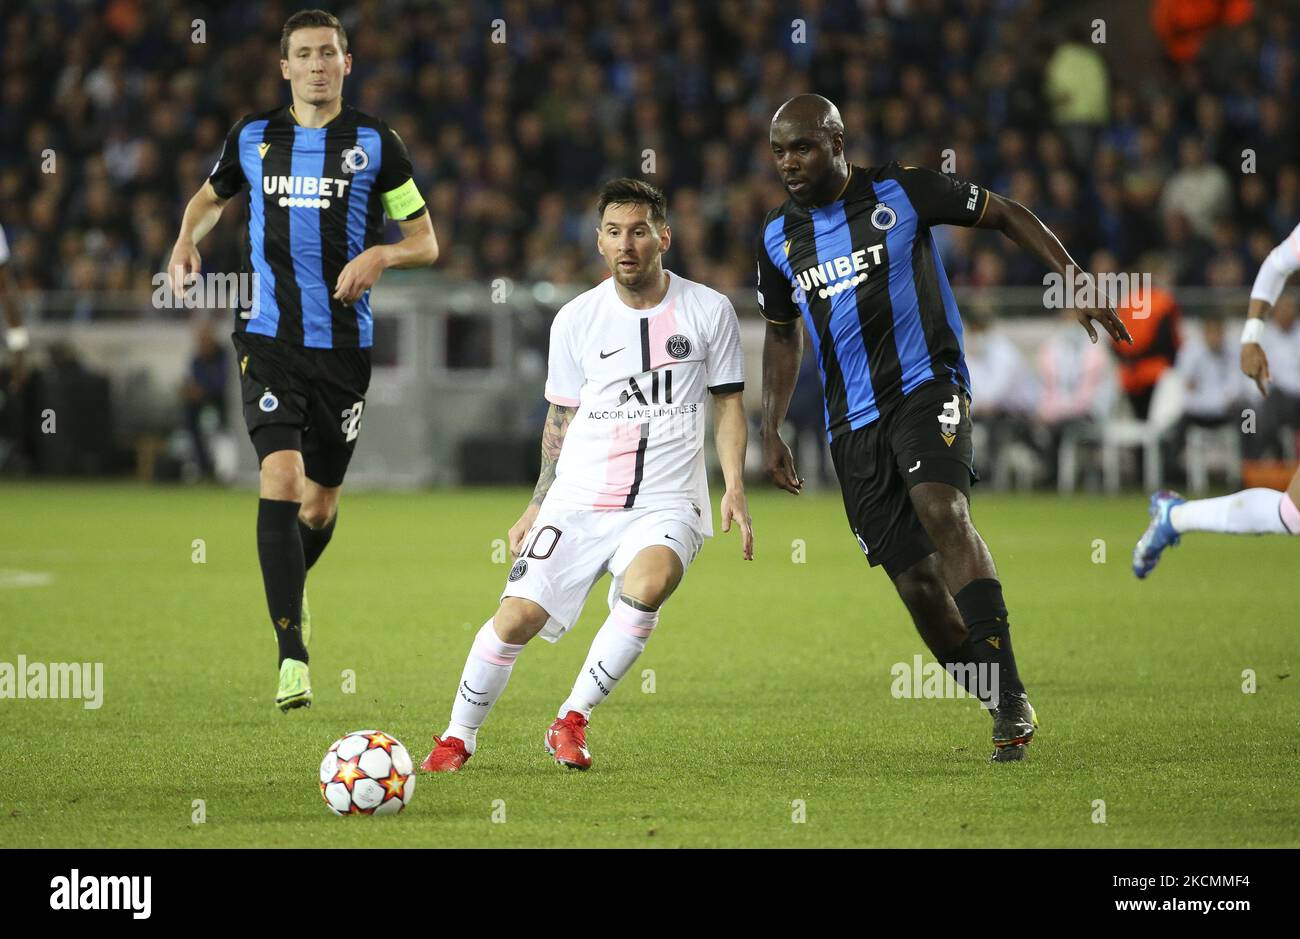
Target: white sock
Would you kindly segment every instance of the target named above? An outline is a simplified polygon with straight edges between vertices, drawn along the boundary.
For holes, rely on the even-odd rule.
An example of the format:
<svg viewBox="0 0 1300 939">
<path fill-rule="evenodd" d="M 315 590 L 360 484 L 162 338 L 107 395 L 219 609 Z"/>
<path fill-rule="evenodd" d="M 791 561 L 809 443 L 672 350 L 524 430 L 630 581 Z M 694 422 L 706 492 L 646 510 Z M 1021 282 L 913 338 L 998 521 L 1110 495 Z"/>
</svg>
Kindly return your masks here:
<svg viewBox="0 0 1300 939">
<path fill-rule="evenodd" d="M 476 734 L 505 688 L 515 661 L 524 646 L 504 642 L 496 634 L 492 619 L 489 619 L 476 635 L 464 668 L 453 704 L 450 722 L 442 737 L 454 736 L 462 740 L 468 752 L 472 754 L 476 746 Z"/>
<path fill-rule="evenodd" d="M 1232 533 L 1300 533 L 1300 525 L 1293 525 L 1294 531 L 1289 529 L 1284 517 L 1293 517 L 1297 510 L 1287 494 L 1265 488 L 1253 488 L 1222 497 L 1190 501 L 1174 507 L 1170 512 L 1170 523 L 1177 532 L 1199 531 Z"/>
<path fill-rule="evenodd" d="M 569 696 L 561 706 L 557 716 L 562 717 L 570 711 L 576 711 L 589 718 L 593 708 L 608 697 L 644 650 L 648 639 L 658 622 L 659 610 L 648 612 L 636 609 L 619 598 L 594 639 L 586 660 Z"/>
</svg>

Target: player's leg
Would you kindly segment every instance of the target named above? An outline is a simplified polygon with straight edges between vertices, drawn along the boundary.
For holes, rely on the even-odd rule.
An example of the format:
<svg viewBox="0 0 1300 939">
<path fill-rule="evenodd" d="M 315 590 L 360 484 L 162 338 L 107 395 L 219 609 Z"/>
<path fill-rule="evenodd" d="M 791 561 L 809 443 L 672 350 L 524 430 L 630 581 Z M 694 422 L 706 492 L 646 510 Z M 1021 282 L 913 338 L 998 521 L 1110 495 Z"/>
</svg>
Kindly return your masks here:
<svg viewBox="0 0 1300 939">
<path fill-rule="evenodd" d="M 1300 535 L 1300 468 L 1284 492 L 1266 488 L 1254 488 L 1215 498 L 1185 501 L 1177 492 L 1162 490 L 1152 495 L 1149 507 L 1151 521 L 1135 546 L 1132 562 L 1133 571 L 1139 579 L 1145 578 L 1155 567 L 1165 549 L 1177 545 L 1182 534 L 1189 532 L 1211 532 L 1241 534 L 1283 534 Z"/>
<path fill-rule="evenodd" d="M 337 516 L 337 508 L 342 486 L 323 486 L 309 477 L 305 481 L 304 494 L 299 516 L 299 531 L 303 545 L 305 568 L 308 573 L 325 549 L 333 535 Z M 301 612 L 301 629 L 304 645 L 309 647 L 312 635 L 312 619 L 306 592 L 304 588 Z"/>
<path fill-rule="evenodd" d="M 308 658 L 301 631 L 301 605 L 305 565 L 297 518 L 304 495 L 305 474 L 302 453 L 302 431 L 307 422 L 305 388 L 307 380 L 295 350 L 266 337 L 237 333 L 233 338 L 240 361 L 243 412 L 259 462 L 259 504 L 257 520 L 257 546 L 268 610 L 278 646 L 280 680 L 275 704 L 283 710 L 311 705 L 311 691 L 307 668 Z"/>
<path fill-rule="evenodd" d="M 303 461 L 306 478 L 298 522 L 299 533 L 303 545 L 305 569 L 309 572 L 330 542 L 335 530 L 342 485 L 360 433 L 360 422 L 370 377 L 370 362 L 368 349 L 310 350 L 313 361 L 313 381 L 309 424 L 303 436 Z M 310 644 L 312 633 L 311 610 L 304 592 L 301 615 L 304 646 Z"/>
<path fill-rule="evenodd" d="M 420 767 L 427 772 L 450 772 L 458 770 L 476 750 L 478 732 L 504 691 L 515 663 L 524 647 L 547 623 L 551 615 L 541 606 L 531 599 L 509 596 L 504 598 L 495 614 L 484 624 L 476 635 L 467 658 L 453 702 L 449 724 L 441 736 L 435 735 L 433 749 Z"/>
<path fill-rule="evenodd" d="M 982 686 L 997 692 L 993 707 L 995 760 L 1020 760 L 1037 724 L 1019 675 L 1011 639 L 1008 613 L 992 555 L 969 516 L 969 493 L 974 471 L 968 400 L 954 384 L 936 382 L 915 391 L 891 418 L 887 434 L 899 477 L 908 488 L 909 501 L 920 524 L 939 554 L 943 577 L 969 637 L 964 651 L 971 656 Z"/>
<path fill-rule="evenodd" d="M 577 619 L 590 589 L 602 570 L 608 554 L 602 552 L 595 513 L 556 511 L 545 505 L 523 542 L 520 555 L 511 569 L 496 612 L 477 633 L 468 655 L 454 699 L 449 724 L 441 736 L 434 735 L 435 746 L 421 767 L 428 772 L 456 771 L 475 752 L 478 732 L 504 689 L 518 656 L 528 642 L 544 630 L 543 637 L 553 641 Z"/>
<path fill-rule="evenodd" d="M 546 747 L 560 765 L 583 771 L 593 762 L 587 746 L 586 728 L 594 708 L 610 696 L 624 677 L 631 671 L 659 622 L 661 609 L 678 585 L 702 546 L 704 538 L 698 515 L 688 506 L 649 510 L 616 523 L 617 548 L 607 564 L 612 577 L 608 601 L 609 614 L 597 633 L 570 692 L 545 735 Z"/>
</svg>

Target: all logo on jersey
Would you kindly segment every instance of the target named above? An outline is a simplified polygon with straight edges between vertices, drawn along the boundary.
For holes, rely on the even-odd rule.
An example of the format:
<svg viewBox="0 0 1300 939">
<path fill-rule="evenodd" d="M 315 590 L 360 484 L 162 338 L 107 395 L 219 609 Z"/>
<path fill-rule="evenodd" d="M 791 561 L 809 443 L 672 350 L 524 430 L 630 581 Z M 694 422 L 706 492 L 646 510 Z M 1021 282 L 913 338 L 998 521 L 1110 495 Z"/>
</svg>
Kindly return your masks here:
<svg viewBox="0 0 1300 939">
<path fill-rule="evenodd" d="M 507 579 L 511 582 L 517 581 L 523 577 L 527 572 L 528 566 L 527 561 L 523 558 L 519 558 L 512 567 Z"/>
<path fill-rule="evenodd" d="M 945 403 L 943 410 L 937 418 L 941 426 L 941 436 L 946 445 L 950 447 L 956 438 L 957 429 L 960 422 L 960 411 L 959 396 L 954 394 L 950 401 Z"/>
<path fill-rule="evenodd" d="M 675 359 L 685 359 L 690 353 L 691 349 L 690 340 L 685 336 L 680 334 L 676 334 L 668 338 L 665 348 L 668 354 Z"/>
<path fill-rule="evenodd" d="M 663 380 L 660 382 L 660 371 L 653 371 L 649 372 L 651 380 L 649 397 L 634 377 L 629 377 L 627 388 L 620 392 L 618 404 L 622 405 L 635 398 L 640 405 L 659 404 L 672 404 L 672 369 L 662 369 Z M 661 383 L 663 390 L 662 401 L 660 396 Z"/>
<path fill-rule="evenodd" d="M 278 408 L 279 404 L 278 398 L 269 389 L 264 392 L 259 401 L 259 407 L 261 411 L 268 413 L 274 411 Z"/>
<path fill-rule="evenodd" d="M 365 170 L 369 163 L 369 157 L 362 146 L 359 144 L 342 152 L 342 170 L 347 173 L 356 173 Z"/>
<path fill-rule="evenodd" d="M 265 155 L 272 144 L 265 142 L 259 144 L 257 148 L 260 159 L 264 159 Z"/>
<path fill-rule="evenodd" d="M 871 215 L 871 223 L 877 229 L 883 231 L 887 231 L 893 228 L 897 221 L 897 216 L 894 210 L 886 204 L 883 203 L 876 206 Z"/>
</svg>

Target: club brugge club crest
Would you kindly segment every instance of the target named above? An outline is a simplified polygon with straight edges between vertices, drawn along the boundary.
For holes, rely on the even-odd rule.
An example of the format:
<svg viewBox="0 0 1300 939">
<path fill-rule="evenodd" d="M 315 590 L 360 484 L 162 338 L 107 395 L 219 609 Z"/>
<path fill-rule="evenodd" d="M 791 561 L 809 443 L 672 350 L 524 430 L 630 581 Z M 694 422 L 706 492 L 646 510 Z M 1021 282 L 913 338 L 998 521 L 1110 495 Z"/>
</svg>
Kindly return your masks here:
<svg viewBox="0 0 1300 939">
<path fill-rule="evenodd" d="M 879 204 L 873 211 L 871 217 L 871 222 L 878 230 L 887 231 L 891 229 L 896 223 L 897 219 L 896 212 L 886 204 Z"/>
<path fill-rule="evenodd" d="M 680 334 L 675 334 L 668 339 L 666 343 L 666 351 L 672 357 L 679 360 L 684 359 L 690 354 L 691 347 L 688 338 Z"/>
<path fill-rule="evenodd" d="M 366 169 L 370 159 L 363 147 L 359 144 L 342 152 L 342 171 L 349 173 L 357 173 Z"/>
<path fill-rule="evenodd" d="M 519 558 L 512 567 L 507 579 L 512 582 L 519 580 L 526 574 L 528 566 L 525 559 Z"/>
<path fill-rule="evenodd" d="M 277 409 L 279 403 L 277 398 L 271 391 L 267 390 L 259 400 L 259 409 L 268 413 Z"/>
</svg>

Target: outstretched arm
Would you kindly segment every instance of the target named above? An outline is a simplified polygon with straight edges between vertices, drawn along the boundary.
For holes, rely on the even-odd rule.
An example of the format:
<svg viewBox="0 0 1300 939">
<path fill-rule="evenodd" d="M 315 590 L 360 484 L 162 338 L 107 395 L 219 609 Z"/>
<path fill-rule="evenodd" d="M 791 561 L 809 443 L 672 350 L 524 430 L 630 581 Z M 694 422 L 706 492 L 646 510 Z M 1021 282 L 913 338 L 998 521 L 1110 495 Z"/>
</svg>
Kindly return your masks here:
<svg viewBox="0 0 1300 939">
<path fill-rule="evenodd" d="M 1274 247 L 1262 264 L 1252 287 L 1246 322 L 1241 339 L 1241 367 L 1244 373 L 1254 381 L 1262 394 L 1266 394 L 1270 378 L 1267 357 L 1259 341 L 1263 331 L 1263 321 L 1267 318 L 1278 299 L 1290 275 L 1300 268 L 1300 226 L 1297 226 L 1284 242 Z"/>
<path fill-rule="evenodd" d="M 802 352 L 802 335 L 799 319 L 785 324 L 768 320 L 766 328 L 762 370 L 762 412 L 761 429 L 765 471 L 778 487 L 797 495 L 801 491 L 802 481 L 797 474 L 790 449 L 780 436 L 779 429 L 784 420 L 797 379 Z"/>
<path fill-rule="evenodd" d="M 509 531 L 509 543 L 512 556 L 518 556 L 524 538 L 530 530 L 545 497 L 556 477 L 556 469 L 565 436 L 576 412 L 576 408 L 553 404 L 549 407 L 543 431 L 541 447 L 541 466 L 538 479 L 531 501 L 521 517 Z"/>
<path fill-rule="evenodd" d="M 729 532 L 733 518 L 740 524 L 743 555 L 746 560 L 753 560 L 752 522 L 748 511 L 743 476 L 744 462 L 747 444 L 747 426 L 741 391 L 714 395 L 714 418 L 715 444 L 727 488 L 720 503 L 722 532 Z"/>
<path fill-rule="evenodd" d="M 178 295 L 183 293 L 187 279 L 201 271 L 201 259 L 196 246 L 216 224 L 228 200 L 218 196 L 210 181 L 206 181 L 187 204 L 168 267 L 172 288 Z"/>
<path fill-rule="evenodd" d="M 1081 270 L 1053 233 L 1029 210 L 1019 203 L 988 191 L 986 207 L 975 227 L 997 230 L 1059 274 L 1068 275 L 1070 268 Z M 1091 311 L 1080 309 L 1076 311 L 1077 318 L 1095 344 L 1098 337 L 1091 321 L 1096 319 L 1116 343 L 1122 340 L 1132 344 L 1132 339 L 1125 325 L 1107 304 L 1100 309 Z"/>
</svg>

